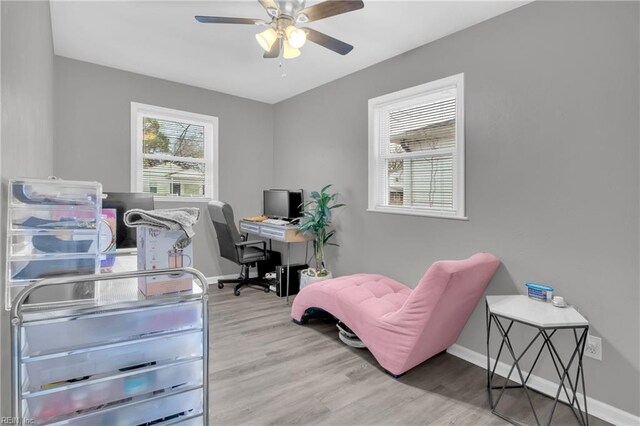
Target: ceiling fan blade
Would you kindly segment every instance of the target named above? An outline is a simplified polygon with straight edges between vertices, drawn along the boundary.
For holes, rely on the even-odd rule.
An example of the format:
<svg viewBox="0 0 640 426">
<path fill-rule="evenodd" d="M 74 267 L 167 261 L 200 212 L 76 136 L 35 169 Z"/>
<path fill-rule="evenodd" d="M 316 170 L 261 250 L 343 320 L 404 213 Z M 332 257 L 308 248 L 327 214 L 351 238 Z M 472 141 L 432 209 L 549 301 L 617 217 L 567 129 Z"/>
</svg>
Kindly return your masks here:
<svg viewBox="0 0 640 426">
<path fill-rule="evenodd" d="M 318 31 L 314 30 L 310 28 L 302 28 L 307 34 L 307 39 L 326 48 L 342 55 L 346 55 L 353 50 L 353 46 L 340 40 L 336 39 Z"/>
<path fill-rule="evenodd" d="M 316 4 L 301 10 L 297 15 L 305 15 L 307 19 L 302 19 L 301 22 L 311 22 L 337 15 L 360 9 L 364 7 L 363 1 L 359 0 L 326 0 L 326 1 Z"/>
<path fill-rule="evenodd" d="M 195 16 L 195 18 L 198 22 L 205 23 L 231 24 L 261 25 L 266 23 L 265 21 L 258 19 L 227 17 L 201 16 Z"/>
<path fill-rule="evenodd" d="M 273 0 L 258 0 L 262 6 L 266 9 L 267 13 L 272 17 L 276 16 L 278 13 L 279 8 L 275 1 Z"/>
<path fill-rule="evenodd" d="M 280 56 L 281 46 L 281 39 L 278 39 L 273 45 L 270 51 L 264 53 L 263 58 L 277 58 Z"/>
</svg>

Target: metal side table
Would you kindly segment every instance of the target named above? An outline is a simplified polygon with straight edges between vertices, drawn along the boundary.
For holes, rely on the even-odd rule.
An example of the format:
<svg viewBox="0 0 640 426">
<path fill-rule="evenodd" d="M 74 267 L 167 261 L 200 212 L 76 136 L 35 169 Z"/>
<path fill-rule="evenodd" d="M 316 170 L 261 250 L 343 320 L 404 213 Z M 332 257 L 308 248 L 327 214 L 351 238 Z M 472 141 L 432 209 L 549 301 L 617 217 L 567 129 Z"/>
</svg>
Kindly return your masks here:
<svg viewBox="0 0 640 426">
<path fill-rule="evenodd" d="M 492 413 L 513 424 L 520 425 L 518 421 L 497 411 L 497 407 L 506 389 L 523 388 L 537 425 L 544 424 L 551 424 L 557 404 L 561 403 L 570 407 L 579 424 L 585 426 L 589 424 L 583 365 L 583 358 L 589 327 L 588 321 L 572 307 L 556 308 L 552 304 L 534 300 L 524 295 L 514 295 L 510 296 L 486 296 L 487 352 L 487 390 Z M 554 402 L 546 422 L 541 422 L 532 401 L 530 393 L 532 389 L 526 384 L 546 347 L 560 382 L 554 396 Z M 517 354 L 512 344 L 509 334 L 513 328 L 514 322 L 534 328 L 538 331 L 521 353 Z M 571 331 L 574 347 L 568 360 L 563 360 L 551 339 L 561 330 Z M 494 376 L 502 353 L 505 347 L 513 362 L 503 385 L 494 385 Z M 497 329 L 501 338 L 500 346 L 493 366 L 491 365 L 490 342 L 492 326 Z M 524 356 L 541 338 L 541 345 L 528 372 L 524 371 L 520 364 Z M 520 384 L 512 385 L 508 384 L 515 369 L 517 376 L 513 379 Z M 582 399 L 577 393 L 582 389 Z M 495 399 L 494 392 L 498 393 Z"/>
</svg>

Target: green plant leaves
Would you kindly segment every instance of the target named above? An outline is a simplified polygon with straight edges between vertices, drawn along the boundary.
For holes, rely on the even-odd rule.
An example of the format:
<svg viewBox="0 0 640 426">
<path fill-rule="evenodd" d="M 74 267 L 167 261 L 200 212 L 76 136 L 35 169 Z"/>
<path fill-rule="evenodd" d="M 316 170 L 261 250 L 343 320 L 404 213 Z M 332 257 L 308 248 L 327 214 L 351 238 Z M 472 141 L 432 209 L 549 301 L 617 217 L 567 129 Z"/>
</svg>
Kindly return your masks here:
<svg viewBox="0 0 640 426">
<path fill-rule="evenodd" d="M 316 260 L 316 265 L 318 269 L 322 268 L 324 264 L 324 246 L 329 245 L 338 246 L 337 244 L 328 242 L 335 236 L 335 230 L 328 230 L 331 223 L 332 214 L 332 210 L 337 208 L 344 207 L 345 203 L 333 204 L 337 198 L 337 193 L 331 194 L 326 192 L 333 184 L 327 184 L 319 191 L 313 191 L 310 195 L 311 200 L 303 204 L 303 218 L 300 225 L 301 232 L 312 234 L 314 241 L 314 252 Z"/>
</svg>

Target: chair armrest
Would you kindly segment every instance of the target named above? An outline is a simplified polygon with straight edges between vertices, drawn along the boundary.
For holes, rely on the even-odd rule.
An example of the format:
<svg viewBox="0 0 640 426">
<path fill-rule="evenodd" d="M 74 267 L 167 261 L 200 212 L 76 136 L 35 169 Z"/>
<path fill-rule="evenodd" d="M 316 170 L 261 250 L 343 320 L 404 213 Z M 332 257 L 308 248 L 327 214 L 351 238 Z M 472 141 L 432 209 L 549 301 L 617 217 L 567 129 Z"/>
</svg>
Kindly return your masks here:
<svg viewBox="0 0 640 426">
<path fill-rule="evenodd" d="M 235 246 L 237 254 L 239 260 L 243 260 L 243 252 L 245 247 L 251 246 L 262 245 L 261 250 L 263 251 L 263 255 L 266 259 L 267 254 L 266 251 L 266 242 L 263 240 L 255 240 L 251 241 L 245 241 L 237 243 L 235 243 Z"/>
<path fill-rule="evenodd" d="M 266 242 L 262 240 L 253 240 L 251 241 L 245 241 L 237 243 L 235 243 L 235 246 L 238 247 L 242 247 L 254 245 L 258 245 L 259 244 L 266 248 Z"/>
</svg>

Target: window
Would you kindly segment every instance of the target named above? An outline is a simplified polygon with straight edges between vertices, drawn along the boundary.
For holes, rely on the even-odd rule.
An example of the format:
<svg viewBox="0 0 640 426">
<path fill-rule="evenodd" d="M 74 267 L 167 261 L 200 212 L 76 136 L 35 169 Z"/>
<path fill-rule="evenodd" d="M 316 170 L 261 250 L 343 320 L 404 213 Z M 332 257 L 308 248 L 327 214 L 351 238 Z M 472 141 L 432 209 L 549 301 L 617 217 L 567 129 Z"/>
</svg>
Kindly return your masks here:
<svg viewBox="0 0 640 426">
<path fill-rule="evenodd" d="M 465 219 L 464 198 L 464 155 L 463 74 L 454 76 L 390 94 L 369 100 L 369 211 Z"/>
<path fill-rule="evenodd" d="M 131 102 L 132 151 L 131 190 L 135 192 L 149 192 L 168 199 L 182 197 L 217 199 L 218 179 L 218 156 L 217 143 L 218 119 L 214 117 Z"/>
</svg>

